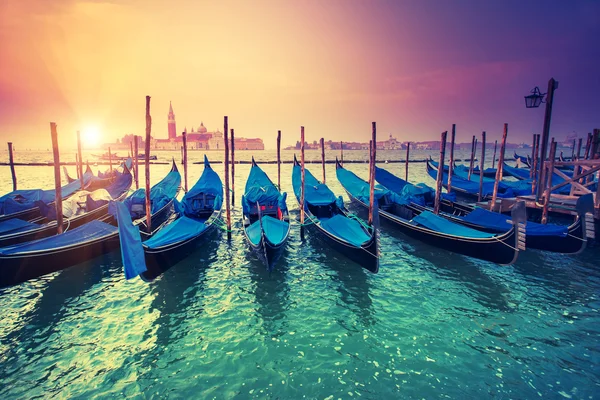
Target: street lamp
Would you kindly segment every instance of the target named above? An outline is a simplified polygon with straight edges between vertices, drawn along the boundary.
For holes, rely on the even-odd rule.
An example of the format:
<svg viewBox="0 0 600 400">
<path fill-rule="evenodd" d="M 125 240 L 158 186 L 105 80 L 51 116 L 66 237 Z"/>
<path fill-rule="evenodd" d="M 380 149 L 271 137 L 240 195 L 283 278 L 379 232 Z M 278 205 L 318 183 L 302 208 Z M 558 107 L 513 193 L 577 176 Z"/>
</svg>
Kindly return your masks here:
<svg viewBox="0 0 600 400">
<path fill-rule="evenodd" d="M 525 96 L 524 95 L 526 108 L 537 108 L 544 102 L 543 97 L 547 94 L 545 93 L 541 93 L 538 87 L 537 86 L 532 90 L 531 91 L 532 94 Z"/>
<path fill-rule="evenodd" d="M 548 144 L 553 101 L 554 96 L 554 92 L 558 87 L 558 82 L 553 78 L 551 78 L 548 83 L 548 92 L 543 94 L 540 91 L 538 87 L 536 87 L 532 90 L 530 95 L 525 96 L 525 102 L 526 108 L 538 108 L 542 103 L 546 103 L 543 129 L 541 139 L 542 141 L 540 151 L 540 164 L 537 179 L 537 185 L 536 200 L 537 202 L 542 195 L 544 190 L 542 183 L 545 182 L 544 165 L 546 158 Z M 547 93 L 547 97 L 545 101 L 542 100 Z"/>
</svg>

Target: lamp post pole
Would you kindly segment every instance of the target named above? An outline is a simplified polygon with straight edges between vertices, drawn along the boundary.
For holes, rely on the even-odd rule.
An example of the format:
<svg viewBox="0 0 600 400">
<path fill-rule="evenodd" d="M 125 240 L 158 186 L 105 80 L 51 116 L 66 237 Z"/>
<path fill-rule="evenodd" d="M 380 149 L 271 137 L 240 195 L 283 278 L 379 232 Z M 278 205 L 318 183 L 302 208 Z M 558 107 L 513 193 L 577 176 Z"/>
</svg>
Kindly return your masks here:
<svg viewBox="0 0 600 400">
<path fill-rule="evenodd" d="M 545 181 L 545 174 L 544 163 L 546 159 L 549 138 L 549 134 L 552 110 L 554 91 L 558 86 L 558 82 L 553 78 L 551 78 L 548 83 L 548 88 L 546 100 L 546 105 L 540 152 L 540 159 L 537 183 L 536 202 L 544 194 L 544 185 L 541 184 Z"/>
</svg>

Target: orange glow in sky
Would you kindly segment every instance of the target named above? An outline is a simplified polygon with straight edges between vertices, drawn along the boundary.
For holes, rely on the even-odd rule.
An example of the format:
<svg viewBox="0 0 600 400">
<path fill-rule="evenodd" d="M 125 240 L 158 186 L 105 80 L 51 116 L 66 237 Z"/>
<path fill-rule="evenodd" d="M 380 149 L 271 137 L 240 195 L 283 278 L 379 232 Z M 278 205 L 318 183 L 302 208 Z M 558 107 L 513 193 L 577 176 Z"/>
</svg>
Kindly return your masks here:
<svg viewBox="0 0 600 400">
<path fill-rule="evenodd" d="M 367 141 L 372 121 L 377 121 L 380 135 L 391 133 L 400 140 L 439 139 L 439 133 L 457 122 L 459 140 L 487 129 L 490 138 L 500 137 L 503 122 L 510 122 L 512 132 L 528 139 L 534 129 L 541 129 L 542 116 L 524 110 L 522 97 L 535 85 L 543 87 L 552 75 L 560 81 L 572 74 L 582 81 L 561 83 L 561 97 L 566 105 L 586 84 L 583 79 L 594 72 L 575 71 L 548 48 L 566 52 L 598 21 L 585 19 L 592 12 L 581 5 L 572 5 L 577 18 L 567 20 L 562 42 L 549 45 L 540 37 L 528 37 L 504 22 L 513 15 L 536 16 L 542 11 L 561 13 L 546 4 L 519 10 L 516 1 L 505 7 L 474 2 L 469 6 L 448 5 L 454 2 L 329 1 L 257 1 L 51 0 L 3 0 L 0 12 L 0 139 L 47 148 L 50 141 L 49 121 L 57 122 L 61 142 L 71 144 L 77 131 L 90 125 L 101 126 L 103 140 L 112 141 L 128 133 L 144 134 L 145 95 L 152 96 L 153 137 L 166 138 L 169 101 L 173 102 L 178 132 L 198 126 L 202 120 L 209 131 L 222 129 L 223 115 L 228 115 L 238 137 L 262 137 L 267 148 L 274 148 L 277 129 L 282 129 L 284 145 L 298 141 L 300 124 L 306 126 L 307 138 Z M 583 119 L 557 103 L 553 124 L 567 133 L 581 128 L 573 124 Z"/>
</svg>

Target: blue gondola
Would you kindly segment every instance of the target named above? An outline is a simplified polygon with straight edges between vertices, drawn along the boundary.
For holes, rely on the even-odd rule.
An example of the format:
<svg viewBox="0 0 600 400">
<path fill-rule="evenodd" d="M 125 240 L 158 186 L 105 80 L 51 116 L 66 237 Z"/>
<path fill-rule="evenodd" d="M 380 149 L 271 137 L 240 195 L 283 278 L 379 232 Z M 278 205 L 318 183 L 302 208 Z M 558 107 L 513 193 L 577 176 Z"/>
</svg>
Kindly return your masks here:
<svg viewBox="0 0 600 400">
<path fill-rule="evenodd" d="M 593 212 L 593 207 L 591 195 L 579 197 L 576 207 L 578 215 L 572 225 L 541 224 L 528 221 L 525 228 L 527 248 L 559 253 L 576 254 L 584 250 L 587 243 L 586 228 L 585 223 L 590 217 L 587 213 Z M 453 222 L 475 229 L 492 233 L 501 233 L 509 231 L 512 226 L 507 220 L 507 216 L 480 208 L 456 202 L 444 193 L 439 215 Z M 435 193 L 432 188 L 429 192 L 415 187 L 411 184 L 381 168 L 376 167 L 376 180 L 383 185 L 401 195 L 411 194 L 411 200 L 409 207 L 418 211 L 431 211 Z"/>
<path fill-rule="evenodd" d="M 242 198 L 243 223 L 244 233 L 249 244 L 269 270 L 273 268 L 282 253 L 290 234 L 290 226 L 289 215 L 286 203 L 287 194 L 279 190 L 252 158 L 252 165 Z"/>
<path fill-rule="evenodd" d="M 64 212 L 63 227 L 64 232 L 78 227 L 93 220 L 104 217 L 108 211 L 108 200 L 120 201 L 124 199 L 127 195 L 132 183 L 132 176 L 129 170 L 125 169 L 124 173 L 106 188 L 94 192 L 82 191 L 78 192 L 63 203 L 63 210 L 65 210 L 67 202 L 73 203 L 74 207 L 68 213 Z M 31 221 L 25 221 L 18 219 L 12 219 L 0 222 L 0 247 L 4 247 L 47 237 L 56 234 L 57 230 L 56 212 L 54 207 L 47 206 L 43 203 L 39 203 L 43 216 Z"/>
<path fill-rule="evenodd" d="M 379 207 L 379 215 L 409 236 L 440 248 L 476 258 L 504 265 L 512 264 L 516 261 L 520 248 L 524 250 L 524 242 L 523 227 L 518 227 L 518 223 L 525 223 L 526 219 L 524 202 L 520 202 L 513 210 L 513 219 L 514 223 L 508 231 L 500 234 L 488 233 L 466 227 L 449 221 L 427 210 L 418 210 L 410 207 L 411 201 L 410 197 L 400 195 L 382 186 L 378 186 L 374 194 Z M 336 165 L 336 176 L 352 200 L 366 209 L 369 199 L 369 184 L 341 166 L 338 161 Z"/>
<path fill-rule="evenodd" d="M 307 226 L 316 230 L 321 238 L 338 251 L 371 272 L 377 273 L 379 269 L 378 242 L 378 236 L 375 227 L 368 227 L 358 220 L 352 218 L 344 206 L 341 196 L 336 198 L 332 191 L 324 184 L 320 182 L 305 168 L 305 203 L 304 208 Z M 301 167 L 295 156 L 292 177 L 294 192 L 299 205 L 301 196 Z"/>
<path fill-rule="evenodd" d="M 515 151 L 513 156 L 514 158 L 514 159 L 521 163 L 529 168 L 531 168 L 531 160 L 529 156 L 524 156 L 518 155 Z"/>
<path fill-rule="evenodd" d="M 223 187 L 221 179 L 211 166 L 206 156 L 204 156 L 204 170 L 198 181 L 184 196 L 181 203 L 177 203 L 176 212 L 162 228 L 142 244 L 144 253 L 146 271 L 140 275 L 145 280 L 152 280 L 182 259 L 213 231 L 221 214 L 223 199 Z"/>
<path fill-rule="evenodd" d="M 29 189 L 31 190 L 17 190 L 6 194 L 0 197 L 0 222 L 16 218 L 27 221 L 40 217 L 40 210 L 36 202 L 42 202 L 49 206 L 53 205 L 55 200 L 55 190 Z M 81 189 L 81 181 L 79 179 L 61 187 L 61 198 L 65 199 Z M 83 175 L 84 190 L 88 188 L 95 177 L 89 167 Z"/>
<path fill-rule="evenodd" d="M 0 248 L 0 287 L 10 286 L 22 282 L 47 274 L 58 271 L 91 259 L 119 248 L 119 233 L 114 216 L 110 214 L 99 220 L 95 220 L 59 235 L 45 238 L 8 247 Z M 151 201 L 152 223 L 158 225 L 165 221 L 172 212 L 173 202 L 180 188 L 181 176 L 173 161 L 171 170 L 164 179 L 152 187 L 150 195 Z M 130 219 L 135 220 L 136 226 L 145 227 L 145 189 L 139 189 L 122 201 Z"/>
</svg>

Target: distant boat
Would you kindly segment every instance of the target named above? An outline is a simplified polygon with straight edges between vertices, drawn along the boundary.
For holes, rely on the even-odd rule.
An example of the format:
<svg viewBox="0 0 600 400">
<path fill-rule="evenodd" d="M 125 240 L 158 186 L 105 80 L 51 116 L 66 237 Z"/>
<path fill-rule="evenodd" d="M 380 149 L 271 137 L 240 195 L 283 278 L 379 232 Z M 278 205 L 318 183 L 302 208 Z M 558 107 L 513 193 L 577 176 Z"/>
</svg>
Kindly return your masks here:
<svg viewBox="0 0 600 400">
<path fill-rule="evenodd" d="M 145 155 L 143 152 L 142 154 L 138 154 L 138 160 L 141 159 L 141 160 L 145 160 Z M 157 156 L 155 155 L 150 155 L 149 158 L 149 160 L 157 160 Z"/>
</svg>

